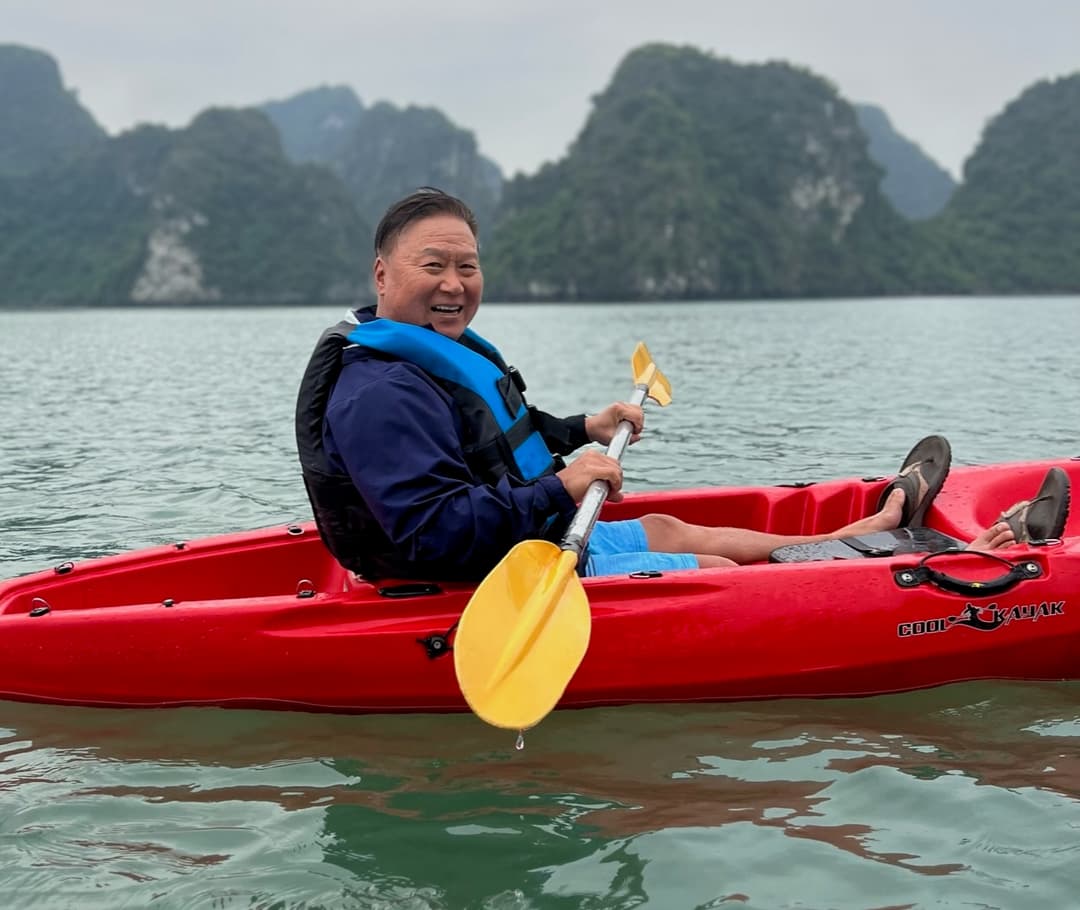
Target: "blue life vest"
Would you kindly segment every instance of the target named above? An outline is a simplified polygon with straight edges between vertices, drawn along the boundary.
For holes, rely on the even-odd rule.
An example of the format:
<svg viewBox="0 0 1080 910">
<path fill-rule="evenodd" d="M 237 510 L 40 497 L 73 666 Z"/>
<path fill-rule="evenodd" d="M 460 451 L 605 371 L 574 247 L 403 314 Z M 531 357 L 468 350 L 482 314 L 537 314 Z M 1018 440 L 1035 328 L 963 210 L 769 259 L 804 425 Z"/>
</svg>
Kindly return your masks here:
<svg viewBox="0 0 1080 910">
<path fill-rule="evenodd" d="M 522 394 L 524 384 L 515 372 L 507 368 L 496 347 L 468 328 L 458 342 L 430 329 L 386 319 L 378 319 L 356 325 L 347 336 L 347 342 L 402 359 L 418 366 L 438 381 L 454 398 L 467 422 L 471 440 L 465 444 L 467 462 L 476 464 L 482 476 L 493 470 L 500 475 L 499 465 L 505 465 L 522 480 L 528 481 L 550 472 L 555 462 L 541 435 L 534 427 Z"/>
<path fill-rule="evenodd" d="M 300 384 L 296 412 L 296 441 L 304 482 L 321 538 L 340 564 L 366 578 L 401 577 L 433 577 L 472 580 L 483 577 L 489 568 L 443 566 L 436 572 L 420 571 L 399 555 L 349 477 L 328 459 L 323 436 L 323 425 L 328 404 L 349 347 L 354 345 L 378 355 L 396 358 L 417 364 L 452 397 L 461 422 L 463 452 L 470 469 L 482 483 L 495 484 L 508 473 L 525 482 L 563 468 L 562 458 L 553 457 L 533 422 L 533 409 L 524 404 L 524 384 L 491 344 L 468 330 L 457 343 L 429 329 L 375 318 L 372 309 L 356 313 L 362 322 L 344 321 L 325 330 L 315 347 Z M 550 521 L 550 532 L 556 539 L 562 527 Z"/>
</svg>

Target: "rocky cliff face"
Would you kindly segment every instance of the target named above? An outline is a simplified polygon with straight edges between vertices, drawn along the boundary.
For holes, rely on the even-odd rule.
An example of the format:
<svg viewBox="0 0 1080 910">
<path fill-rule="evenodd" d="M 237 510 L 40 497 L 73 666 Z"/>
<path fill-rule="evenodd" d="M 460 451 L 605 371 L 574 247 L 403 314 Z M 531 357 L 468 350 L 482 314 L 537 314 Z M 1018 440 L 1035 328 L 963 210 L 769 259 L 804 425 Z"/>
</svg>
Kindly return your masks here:
<svg viewBox="0 0 1080 910">
<path fill-rule="evenodd" d="M 506 186 L 494 245 L 485 263 L 492 294 L 508 298 L 645 299 L 655 297 L 742 297 L 897 292 L 907 288 L 902 274 L 866 253 L 889 245 L 897 256 L 911 245 L 910 231 L 884 200 L 878 188 L 880 171 L 869 158 L 853 109 L 824 80 L 785 64 L 743 66 L 688 48 L 654 45 L 635 50 L 620 64 L 609 86 L 595 98 L 593 110 L 565 159 L 530 177 L 518 177 Z"/>
<path fill-rule="evenodd" d="M 491 227 L 493 213 L 501 192 L 502 174 L 496 164 L 480 154 L 474 134 L 457 126 L 437 109 L 412 106 L 401 108 L 383 101 L 366 108 L 350 89 L 338 86 L 310 90 L 283 101 L 269 102 L 261 106 L 279 129 L 286 152 L 295 160 L 325 164 L 341 178 L 363 219 L 375 225 L 390 204 L 422 185 L 434 185 L 467 201 L 487 229 Z"/>
<path fill-rule="evenodd" d="M 259 112 L 215 109 L 203 113 L 183 130 L 144 126 L 103 143 L 82 156 L 22 179 L 0 180 L 0 269 L 5 303 L 263 303 L 353 301 L 368 296 L 367 262 L 360 253 L 371 233 L 346 198 L 342 184 L 324 168 L 295 165 L 285 158 L 275 128 Z"/>
<path fill-rule="evenodd" d="M 935 241 L 948 247 L 956 268 L 963 268 L 962 282 L 966 288 L 987 293 L 1080 293 L 1080 73 L 1071 76 L 1039 82 L 1026 90 L 987 125 L 978 147 L 965 164 L 964 181 L 937 222 L 932 227 Z"/>
<path fill-rule="evenodd" d="M 148 236 L 146 255 L 139 273 L 131 289 L 130 300 L 137 303 L 180 303 L 221 301 L 223 295 L 219 287 L 206 287 L 204 270 L 199 255 L 188 245 L 187 236 L 193 228 L 205 227 L 208 223 L 207 217 L 198 211 L 186 216 L 158 219 Z"/>
<path fill-rule="evenodd" d="M 259 107 L 271 120 L 279 132 L 284 149 L 289 158 L 297 162 L 333 165 L 341 159 L 345 146 L 364 114 L 364 106 L 353 90 L 345 86 L 323 86 L 301 92 L 284 100 L 267 102 Z"/>
<path fill-rule="evenodd" d="M 468 199 L 480 214 L 488 299 L 598 300 L 787 297 L 937 293 L 1077 293 L 1080 283 L 1080 74 L 1033 85 L 991 122 L 943 213 L 914 222 L 900 216 L 882 193 L 883 170 L 868 152 L 865 122 L 828 82 L 788 64 L 742 66 L 692 49 L 652 44 L 634 51 L 619 65 L 564 159 L 507 183 L 492 229 L 490 213 L 502 182 L 498 170 L 478 153 L 475 139 L 434 110 L 362 104 L 348 88 L 324 88 L 268 107 L 274 123 L 257 110 L 209 109 L 182 130 L 144 126 L 109 139 L 62 85 L 55 61 L 40 52 L 0 45 L 0 306 L 41 304 L 346 302 L 370 298 L 368 273 L 373 223 L 389 202 L 421 184 L 437 184 Z"/>
<path fill-rule="evenodd" d="M 57 62 L 45 53 L 16 45 L 0 45 L 0 132 L 4 138 L 0 145 L 0 177 L 24 176 L 62 162 L 105 141 L 106 133 L 79 103 L 74 93 L 64 88 Z"/>
</svg>

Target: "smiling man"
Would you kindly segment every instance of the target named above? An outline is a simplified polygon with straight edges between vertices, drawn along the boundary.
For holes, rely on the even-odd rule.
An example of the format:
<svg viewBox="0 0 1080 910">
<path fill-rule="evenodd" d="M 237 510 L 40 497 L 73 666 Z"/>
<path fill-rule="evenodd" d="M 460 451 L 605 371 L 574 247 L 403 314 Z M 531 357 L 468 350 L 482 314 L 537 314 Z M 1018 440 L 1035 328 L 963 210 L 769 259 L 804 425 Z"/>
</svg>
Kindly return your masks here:
<svg viewBox="0 0 1080 910">
<path fill-rule="evenodd" d="M 373 270 L 378 300 L 376 316 L 420 326 L 430 325 L 435 331 L 457 341 L 478 311 L 483 286 L 474 223 L 465 219 L 472 217 L 466 209 L 459 213 L 438 211 L 423 218 L 401 223 L 404 214 L 392 210 L 392 216 L 382 220 L 376 238 L 376 257 Z"/>
<path fill-rule="evenodd" d="M 390 207 L 376 230 L 373 275 L 378 302 L 324 332 L 307 367 L 298 396 L 295 432 L 304 480 L 322 539 L 341 565 L 366 578 L 481 580 L 518 541 L 541 538 L 559 541 L 588 485 L 599 478 L 611 486 L 613 501 L 621 497 L 622 473 L 618 461 L 589 448 L 567 466 L 561 457 L 591 442 L 609 444 L 621 420 L 630 420 L 637 441 L 644 425 L 642 408 L 617 401 L 595 415 L 557 418 L 525 403 L 523 381 L 489 342 L 467 328 L 479 309 L 483 288 L 475 218 L 465 203 L 436 189 L 423 188 Z M 948 471 L 948 444 L 931 436 L 913 450 L 899 478 L 887 490 L 875 514 L 824 535 L 789 537 L 740 528 L 696 526 L 662 514 L 595 525 L 582 567 L 588 575 L 733 565 L 763 560 L 777 547 L 853 536 L 895 528 L 923 514 Z M 1013 532 L 1003 524 L 978 540 L 984 549 L 1012 541 Z"/>
<path fill-rule="evenodd" d="M 462 201 L 426 187 L 390 207 L 376 230 L 373 275 L 378 301 L 323 333 L 305 373 L 297 404 L 297 441 L 305 483 L 322 538 L 340 563 L 364 577 L 481 579 L 516 541 L 538 537 L 558 537 L 575 511 L 577 501 L 594 478 L 608 481 L 617 499 L 622 477 L 617 461 L 588 450 L 568 468 L 560 457 L 592 441 L 608 444 L 621 420 L 630 419 L 640 436 L 642 409 L 619 401 L 597 414 L 559 419 L 524 403 L 524 383 L 490 344 L 467 328 L 478 310 L 483 288 L 474 215 Z"/>
</svg>

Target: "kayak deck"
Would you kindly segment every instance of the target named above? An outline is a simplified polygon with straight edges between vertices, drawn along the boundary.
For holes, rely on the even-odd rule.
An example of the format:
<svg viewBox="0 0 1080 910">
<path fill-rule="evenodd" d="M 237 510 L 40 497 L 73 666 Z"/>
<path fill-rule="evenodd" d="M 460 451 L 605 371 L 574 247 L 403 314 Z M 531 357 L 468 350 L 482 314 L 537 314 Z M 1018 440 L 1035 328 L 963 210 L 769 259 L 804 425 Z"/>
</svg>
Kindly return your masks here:
<svg viewBox="0 0 1080 910">
<path fill-rule="evenodd" d="M 311 522 L 189 541 L 72 563 L 0 583 L 0 698 L 108 706 L 211 705 L 341 711 L 465 711 L 452 668 L 453 629 L 472 592 L 466 584 L 367 583 L 339 567 L 326 550 Z M 1072 514 L 1062 543 L 1000 551 L 1007 565 L 1029 563 L 1039 571 L 1003 593 L 982 597 L 981 585 L 1003 574 L 1001 559 L 952 554 L 932 564 L 972 585 L 960 594 L 926 584 L 905 591 L 896 573 L 919 565 L 920 555 L 673 572 L 658 576 L 585 578 L 593 619 L 593 640 L 561 706 L 810 696 L 870 695 L 980 678 L 1051 679 L 1080 678 L 1080 515 Z M 786 534 L 810 534 L 841 526 L 873 512 L 885 479 L 842 479 L 803 487 L 720 488 L 635 494 L 605 507 L 604 517 L 616 520 L 660 510 L 700 524 L 733 525 Z M 1032 495 L 1049 465 L 1058 464 L 1080 485 L 1080 462 L 1049 461 L 954 469 L 928 515 L 928 524 L 948 535 L 968 540 L 1013 502 Z"/>
</svg>

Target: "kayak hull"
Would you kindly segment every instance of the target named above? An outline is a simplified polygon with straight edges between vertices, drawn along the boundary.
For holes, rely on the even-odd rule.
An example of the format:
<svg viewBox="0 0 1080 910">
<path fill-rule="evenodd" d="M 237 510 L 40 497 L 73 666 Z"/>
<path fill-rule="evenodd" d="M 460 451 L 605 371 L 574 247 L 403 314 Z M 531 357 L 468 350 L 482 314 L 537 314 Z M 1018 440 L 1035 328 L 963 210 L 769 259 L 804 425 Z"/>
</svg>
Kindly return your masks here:
<svg viewBox="0 0 1080 910">
<path fill-rule="evenodd" d="M 452 654 L 454 628 L 473 590 L 466 584 L 367 583 L 335 565 L 311 523 L 237 533 L 71 563 L 0 583 L 0 699 L 117 707 L 215 706 L 346 712 L 467 711 L 455 679 Z M 917 569 L 926 554 L 750 566 L 583 580 L 594 619 L 590 647 L 559 706 L 874 695 L 979 679 L 1080 679 L 1080 518 L 1073 515 L 1062 540 L 1042 546 L 1014 546 L 990 556 L 939 553 L 925 563 L 965 585 L 961 591 L 944 590 L 930 581 L 905 588 L 898 576 Z M 805 534 L 842 525 L 872 511 L 885 480 L 842 479 L 805 487 L 720 488 L 637 494 L 605 507 L 604 518 L 623 518 L 662 510 L 699 523 L 741 525 L 779 533 Z M 1011 502 L 1032 495 L 1048 466 L 1058 463 L 1080 486 L 1080 461 L 1052 461 L 955 469 L 928 515 L 928 526 L 967 540 Z M 1000 592 L 993 584 L 1008 573 L 1021 575 Z"/>
</svg>

